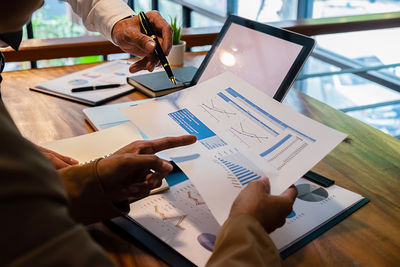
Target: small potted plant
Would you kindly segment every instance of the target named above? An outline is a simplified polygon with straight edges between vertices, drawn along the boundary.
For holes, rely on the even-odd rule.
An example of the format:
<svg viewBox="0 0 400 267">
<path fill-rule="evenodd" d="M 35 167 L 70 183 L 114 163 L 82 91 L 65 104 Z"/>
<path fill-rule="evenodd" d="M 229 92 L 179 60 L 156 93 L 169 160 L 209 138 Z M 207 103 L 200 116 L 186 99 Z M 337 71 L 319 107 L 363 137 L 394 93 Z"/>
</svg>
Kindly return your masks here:
<svg viewBox="0 0 400 267">
<path fill-rule="evenodd" d="M 173 45 L 170 52 L 168 56 L 168 60 L 171 65 L 180 66 L 184 65 L 184 54 L 186 47 L 186 42 L 181 40 L 182 28 L 181 26 L 178 26 L 177 21 L 177 17 L 175 17 L 170 19 L 170 26 L 172 27 L 173 31 Z"/>
</svg>

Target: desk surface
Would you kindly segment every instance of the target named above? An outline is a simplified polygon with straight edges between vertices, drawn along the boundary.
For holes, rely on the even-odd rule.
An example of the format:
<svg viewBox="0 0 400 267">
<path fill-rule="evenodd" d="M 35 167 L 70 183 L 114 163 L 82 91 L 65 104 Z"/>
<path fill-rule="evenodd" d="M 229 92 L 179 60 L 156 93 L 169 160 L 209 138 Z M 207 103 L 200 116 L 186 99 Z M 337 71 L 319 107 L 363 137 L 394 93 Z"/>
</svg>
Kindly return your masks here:
<svg viewBox="0 0 400 267">
<path fill-rule="evenodd" d="M 373 128 L 293 89 L 284 102 L 302 113 L 335 129 L 346 133 L 350 136 L 312 169 L 334 179 L 338 185 L 370 198 L 371 202 L 288 258 L 283 261 L 285 266 L 324 266 L 328 265 L 337 266 L 359 265 L 364 266 L 397 266 L 400 260 L 400 141 Z M 87 106 L 28 90 L 29 86 L 76 71 L 93 65 L 74 65 L 76 66 L 9 72 L 3 74 L 2 94 L 3 100 L 23 135 L 35 143 L 40 143 L 79 135 L 94 131 L 85 120 L 81 111 Z M 90 228 L 92 235 L 110 254 L 116 261 L 124 266 L 164 266 L 164 263 L 145 251 L 139 244 L 122 239 L 100 224 Z M 204 55 L 200 53 L 191 53 L 186 56 L 186 65 L 199 65 Z M 146 98 L 143 94 L 135 92 L 111 102 L 116 103 Z"/>
</svg>

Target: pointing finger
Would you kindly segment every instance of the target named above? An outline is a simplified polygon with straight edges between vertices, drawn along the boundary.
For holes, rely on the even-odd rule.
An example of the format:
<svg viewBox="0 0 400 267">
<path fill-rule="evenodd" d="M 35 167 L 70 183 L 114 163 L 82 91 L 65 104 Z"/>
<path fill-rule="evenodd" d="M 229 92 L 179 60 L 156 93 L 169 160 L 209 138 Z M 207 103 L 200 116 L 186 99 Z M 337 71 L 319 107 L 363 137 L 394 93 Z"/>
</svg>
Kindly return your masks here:
<svg viewBox="0 0 400 267">
<path fill-rule="evenodd" d="M 183 135 L 185 136 L 173 137 L 168 137 L 152 140 L 147 142 L 143 149 L 142 153 L 151 154 L 157 153 L 158 152 L 164 150 L 181 146 L 184 146 L 192 144 L 197 140 L 196 136 L 192 135 Z"/>
</svg>

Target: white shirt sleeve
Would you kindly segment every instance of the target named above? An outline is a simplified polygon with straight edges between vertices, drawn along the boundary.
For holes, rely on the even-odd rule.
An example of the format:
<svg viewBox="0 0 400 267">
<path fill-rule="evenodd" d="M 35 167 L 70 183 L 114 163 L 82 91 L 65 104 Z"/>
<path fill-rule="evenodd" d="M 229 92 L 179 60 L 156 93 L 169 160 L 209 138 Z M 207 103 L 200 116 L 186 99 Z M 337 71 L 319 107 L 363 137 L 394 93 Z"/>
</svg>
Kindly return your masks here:
<svg viewBox="0 0 400 267">
<path fill-rule="evenodd" d="M 131 8 L 127 4 L 121 0 L 62 0 L 69 3 L 76 14 L 81 17 L 86 28 L 91 31 L 97 31 L 104 35 L 107 39 L 113 42 L 111 34 L 113 27 L 115 23 L 122 19 L 135 14 Z"/>
</svg>

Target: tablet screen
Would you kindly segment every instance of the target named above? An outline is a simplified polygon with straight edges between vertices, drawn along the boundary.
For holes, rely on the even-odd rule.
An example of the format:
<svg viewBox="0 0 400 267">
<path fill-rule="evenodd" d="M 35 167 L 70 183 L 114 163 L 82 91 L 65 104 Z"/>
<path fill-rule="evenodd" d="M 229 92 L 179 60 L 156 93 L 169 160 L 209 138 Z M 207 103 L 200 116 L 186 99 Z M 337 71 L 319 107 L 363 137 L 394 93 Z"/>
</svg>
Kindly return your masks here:
<svg viewBox="0 0 400 267">
<path fill-rule="evenodd" d="M 198 75 L 196 83 L 204 81 L 224 72 L 229 71 L 235 74 L 248 82 L 255 87 L 278 100 L 281 101 L 287 91 L 291 85 L 312 49 L 314 42 L 311 38 L 263 24 L 253 22 L 249 23 L 246 19 L 235 17 L 227 20 L 218 38 L 200 68 L 201 75 Z"/>
</svg>

